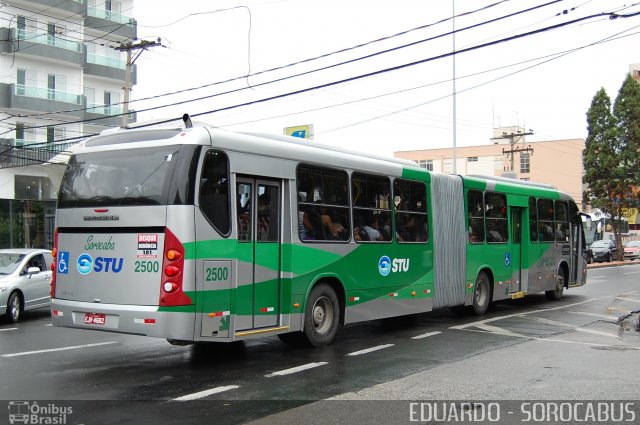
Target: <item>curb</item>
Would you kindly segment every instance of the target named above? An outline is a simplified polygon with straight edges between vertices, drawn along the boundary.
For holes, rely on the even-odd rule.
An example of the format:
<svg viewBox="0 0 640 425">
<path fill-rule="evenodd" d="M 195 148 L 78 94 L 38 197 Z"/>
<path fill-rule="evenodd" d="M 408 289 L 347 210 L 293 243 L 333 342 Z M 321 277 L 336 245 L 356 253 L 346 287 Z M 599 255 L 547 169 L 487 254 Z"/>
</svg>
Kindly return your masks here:
<svg viewBox="0 0 640 425">
<path fill-rule="evenodd" d="M 615 261 L 599 263 L 595 263 L 589 264 L 587 265 L 587 269 L 592 269 L 612 267 L 627 265 L 635 265 L 640 264 L 640 260 L 635 260 L 633 261 Z"/>
</svg>

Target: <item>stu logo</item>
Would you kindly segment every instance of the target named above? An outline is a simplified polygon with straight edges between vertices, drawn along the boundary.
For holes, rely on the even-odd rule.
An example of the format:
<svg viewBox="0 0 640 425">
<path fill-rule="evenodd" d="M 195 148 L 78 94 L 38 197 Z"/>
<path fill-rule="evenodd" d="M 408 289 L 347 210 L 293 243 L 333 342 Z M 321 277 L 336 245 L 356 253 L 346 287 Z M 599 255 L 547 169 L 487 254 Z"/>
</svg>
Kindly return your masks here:
<svg viewBox="0 0 640 425">
<path fill-rule="evenodd" d="M 386 276 L 391 273 L 408 272 L 410 265 L 410 258 L 397 258 L 391 259 L 387 256 L 383 256 L 379 259 L 378 268 L 379 272 L 382 276 Z"/>
<path fill-rule="evenodd" d="M 83 275 L 86 275 L 93 271 L 96 272 L 106 272 L 119 273 L 122 269 L 124 261 L 124 258 L 102 257 L 96 257 L 94 260 L 88 253 L 82 253 L 78 259 L 77 264 L 78 271 Z"/>
</svg>

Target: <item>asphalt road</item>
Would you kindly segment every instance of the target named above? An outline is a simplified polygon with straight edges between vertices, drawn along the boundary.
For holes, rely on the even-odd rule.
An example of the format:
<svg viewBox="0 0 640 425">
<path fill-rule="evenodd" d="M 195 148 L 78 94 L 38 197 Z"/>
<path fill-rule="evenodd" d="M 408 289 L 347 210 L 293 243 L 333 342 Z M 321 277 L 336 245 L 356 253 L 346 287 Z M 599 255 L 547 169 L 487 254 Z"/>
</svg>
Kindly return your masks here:
<svg viewBox="0 0 640 425">
<path fill-rule="evenodd" d="M 567 291 L 560 302 L 549 302 L 542 294 L 498 304 L 484 317 L 441 311 L 398 320 L 379 321 L 342 327 L 334 344 L 320 349 L 298 349 L 285 346 L 275 337 L 235 344 L 200 347 L 175 347 L 159 339 L 51 327 L 48 311 L 27 313 L 19 325 L 0 324 L 0 399 L 12 404 L 5 411 L 0 401 L 0 425 L 9 419 L 4 412 L 18 411 L 17 401 L 29 401 L 49 408 L 43 415 L 55 415 L 67 407 L 66 423 L 296 423 L 405 423 L 409 421 L 409 400 L 538 400 L 599 399 L 618 400 L 640 398 L 640 332 L 635 331 L 632 317 L 621 326 L 615 322 L 619 316 L 640 308 L 640 265 L 590 269 L 587 285 Z"/>
</svg>

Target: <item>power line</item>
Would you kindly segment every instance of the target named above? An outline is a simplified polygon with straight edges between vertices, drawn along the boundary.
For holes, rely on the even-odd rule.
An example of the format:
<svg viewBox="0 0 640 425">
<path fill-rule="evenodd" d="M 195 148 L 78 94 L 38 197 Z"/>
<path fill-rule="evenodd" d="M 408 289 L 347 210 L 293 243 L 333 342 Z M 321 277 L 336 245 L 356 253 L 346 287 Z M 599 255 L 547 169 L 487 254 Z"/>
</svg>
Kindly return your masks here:
<svg viewBox="0 0 640 425">
<path fill-rule="evenodd" d="M 562 27 L 598 17 L 608 16 L 612 19 L 623 18 L 628 18 L 640 15 L 640 12 L 624 15 L 619 15 L 612 13 L 603 13 L 595 14 L 579 18 L 566 22 L 527 32 L 498 40 L 434 56 L 428 58 L 386 68 L 331 82 L 260 99 L 190 115 L 194 117 L 205 115 L 246 106 L 262 103 L 273 100 L 291 96 L 362 79 L 402 69 L 455 55 L 472 51 L 503 43 L 517 39 L 557 29 Z M 188 101 L 174 103 L 172 106 L 189 102 Z M 155 124 L 174 121 L 174 119 L 170 119 Z M 150 109 L 158 109 L 159 107 Z"/>
<path fill-rule="evenodd" d="M 535 30 L 513 36 L 463 49 L 400 65 L 332 82 L 261 99 L 192 115 L 193 116 L 199 116 L 250 105 L 286 97 L 311 91 L 381 74 L 409 67 L 450 56 L 454 54 L 458 54 L 491 46 L 524 37 L 552 30 L 587 20 L 600 17 L 619 18 L 625 18 L 637 16 L 640 12 L 625 15 L 621 15 L 613 13 L 602 13 L 585 16 L 580 18 Z M 159 109 L 164 107 L 173 106 L 220 95 L 220 94 L 206 96 L 196 99 L 192 99 L 167 105 L 163 105 L 143 110 L 144 111 Z M 79 121 L 73 121 L 68 123 L 92 121 L 94 120 L 81 120 Z M 169 122 L 174 120 L 163 121 Z"/>
<path fill-rule="evenodd" d="M 220 96 L 279 82 L 298 77 L 352 63 L 413 46 L 460 32 L 475 28 L 545 7 L 565 0 L 554 0 L 543 4 L 522 10 L 497 18 L 477 24 L 444 33 L 431 37 L 349 60 L 308 71 L 238 89 L 232 90 L 194 99 L 192 101 L 202 100 L 213 97 Z M 291 63 L 250 74 L 186 89 L 135 100 L 132 102 L 137 102 L 156 99 L 162 97 L 183 93 L 223 84 L 280 70 L 357 49 L 376 43 L 384 41 L 407 34 L 416 30 L 428 28 L 454 18 L 450 17 L 428 24 L 407 30 L 354 46 Z M 490 8 L 510 0 L 502 0 L 496 3 L 472 11 L 459 13 L 455 17 L 470 15 Z M 56 112 L 65 113 L 87 110 L 82 108 Z M 38 116 L 55 114 L 55 111 L 31 116 Z M 149 108 L 138 111 L 144 112 L 158 108 Z M 119 102 L 111 106 L 123 104 Z M 177 104 L 170 104 L 166 106 L 174 106 Z"/>
</svg>

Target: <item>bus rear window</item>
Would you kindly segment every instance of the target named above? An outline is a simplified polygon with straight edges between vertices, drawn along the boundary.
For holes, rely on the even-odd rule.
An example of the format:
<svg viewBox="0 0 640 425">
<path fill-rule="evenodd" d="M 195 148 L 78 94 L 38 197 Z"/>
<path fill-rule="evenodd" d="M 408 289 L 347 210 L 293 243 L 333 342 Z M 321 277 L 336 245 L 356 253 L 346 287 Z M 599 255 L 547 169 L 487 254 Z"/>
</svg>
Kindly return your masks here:
<svg viewBox="0 0 640 425">
<path fill-rule="evenodd" d="M 73 155 L 70 159 L 61 183 L 57 208 L 144 205 L 164 205 L 174 203 L 176 197 L 170 195 L 171 181 L 175 169 L 188 169 L 193 155 L 193 148 L 186 146 L 164 146 L 160 147 L 103 151 Z M 184 186 L 189 182 L 189 173 L 181 173 Z M 178 163 L 184 163 L 181 167 Z"/>
</svg>

